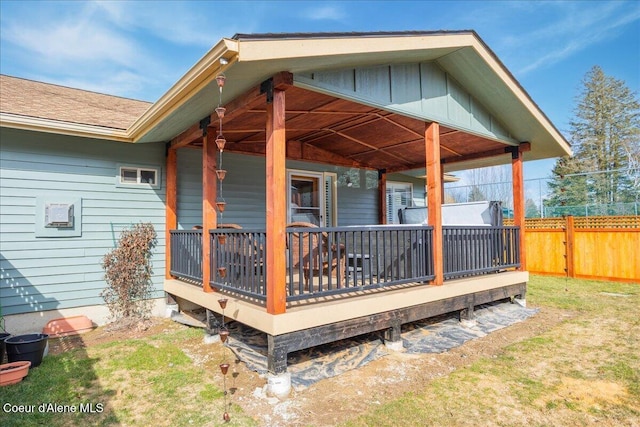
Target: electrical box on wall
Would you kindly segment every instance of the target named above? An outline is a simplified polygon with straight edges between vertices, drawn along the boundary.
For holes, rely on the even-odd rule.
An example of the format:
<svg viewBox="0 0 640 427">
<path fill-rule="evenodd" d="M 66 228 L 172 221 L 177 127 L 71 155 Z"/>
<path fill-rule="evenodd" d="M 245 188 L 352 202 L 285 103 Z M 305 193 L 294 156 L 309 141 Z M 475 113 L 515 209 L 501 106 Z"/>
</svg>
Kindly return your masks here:
<svg viewBox="0 0 640 427">
<path fill-rule="evenodd" d="M 58 203 L 47 203 L 45 206 L 45 227 L 50 228 L 72 228 L 74 221 L 74 204 Z"/>
<path fill-rule="evenodd" d="M 46 238 L 50 237 L 59 238 L 82 237 L 82 217 L 83 213 L 82 206 L 82 199 L 67 193 L 60 192 L 40 196 L 36 196 L 35 217 L 34 229 L 36 238 Z"/>
</svg>

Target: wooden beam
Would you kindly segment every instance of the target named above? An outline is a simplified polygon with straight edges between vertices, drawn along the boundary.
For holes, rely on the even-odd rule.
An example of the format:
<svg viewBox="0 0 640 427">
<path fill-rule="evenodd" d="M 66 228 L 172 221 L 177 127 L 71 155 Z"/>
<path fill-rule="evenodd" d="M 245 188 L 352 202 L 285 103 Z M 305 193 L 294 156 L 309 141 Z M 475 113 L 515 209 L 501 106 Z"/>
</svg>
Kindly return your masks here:
<svg viewBox="0 0 640 427">
<path fill-rule="evenodd" d="M 229 121 L 246 111 L 251 109 L 255 105 L 261 104 L 265 100 L 260 96 L 262 95 L 260 85 L 258 85 L 236 98 L 226 104 L 225 121 Z M 202 131 L 199 122 L 195 123 L 171 141 L 171 146 L 177 148 L 188 145 L 202 137 Z M 280 72 L 272 77 L 274 87 L 281 89 L 285 89 L 293 84 L 293 74 L 286 72 Z M 214 111 L 210 116 L 210 120 L 212 124 L 218 123 L 218 119 L 217 115 Z"/>
<path fill-rule="evenodd" d="M 225 105 L 226 110 L 225 115 L 225 121 L 229 121 L 243 113 L 253 109 L 255 106 L 264 104 L 264 97 L 260 85 L 258 85 L 236 98 L 232 100 Z M 274 89 L 284 90 L 293 85 L 293 75 L 288 72 L 282 72 L 275 74 L 272 78 Z M 212 123 L 219 121 L 215 112 L 214 112 L 211 116 Z"/>
<path fill-rule="evenodd" d="M 512 152 L 512 173 L 513 189 L 514 211 L 514 225 L 520 228 L 519 253 L 520 251 L 520 266 L 518 270 L 526 271 L 525 229 L 525 196 L 524 187 L 523 164 L 523 156 L 522 151 L 517 147 L 513 147 L 515 148 Z"/>
<path fill-rule="evenodd" d="M 332 152 L 315 146 L 311 144 L 304 143 L 299 141 L 287 141 L 287 158 L 293 160 L 299 160 L 329 164 L 339 166 L 364 168 L 369 170 L 371 166 L 365 164 L 349 158 L 341 156 Z"/>
<path fill-rule="evenodd" d="M 428 224 L 434 227 L 433 232 L 433 250 L 434 272 L 435 277 L 431 284 L 438 285 L 442 285 L 444 280 L 443 245 L 442 222 L 442 212 L 441 208 L 442 202 L 442 178 L 440 156 L 439 129 L 439 123 L 433 122 L 425 125 L 425 148 L 426 162 L 427 192 Z"/>
<path fill-rule="evenodd" d="M 386 196 L 387 178 L 386 170 L 378 170 L 378 197 L 379 195 L 378 212 L 379 224 L 387 224 L 387 200 Z"/>
<path fill-rule="evenodd" d="M 468 308 L 471 304 L 479 305 L 501 300 L 512 296 L 523 295 L 526 291 L 526 283 L 518 283 L 487 290 L 461 295 L 388 311 L 291 332 L 276 336 L 268 335 L 268 371 L 275 374 L 286 372 L 286 366 L 287 354 L 300 350 L 357 336 L 417 321 Z"/>
<path fill-rule="evenodd" d="M 171 273 L 171 237 L 170 230 L 177 228 L 177 149 L 169 148 L 167 153 L 166 164 L 166 186 L 165 231 L 165 278 L 169 279 L 172 278 Z"/>
<path fill-rule="evenodd" d="M 287 191 L 286 180 L 286 148 L 285 125 L 285 94 L 283 90 L 274 88 L 273 95 L 273 102 L 267 105 L 266 136 L 266 251 L 267 263 L 266 280 L 267 292 L 266 299 L 267 313 L 272 314 L 280 314 L 286 312 L 286 289 L 285 285 L 286 275 L 286 198 Z"/>
<path fill-rule="evenodd" d="M 505 146 L 505 147 L 467 155 L 458 155 L 457 157 L 449 158 L 442 160 L 442 164 L 449 164 L 478 159 L 490 157 L 494 157 L 511 153 L 513 146 Z M 423 163 L 416 163 L 409 165 L 405 168 L 396 168 L 388 169 L 388 173 L 400 172 L 404 170 L 418 169 L 425 166 Z M 530 151 L 530 143 L 526 142 L 520 144 L 521 150 L 523 152 Z M 441 144 L 441 148 L 452 153 L 457 154 L 452 150 L 448 149 Z"/>
<path fill-rule="evenodd" d="M 203 190 L 202 197 L 202 219 L 203 223 L 202 236 L 203 259 L 202 260 L 203 282 L 203 290 L 210 293 L 214 290 L 210 285 L 213 273 L 211 267 L 212 252 L 211 243 L 209 236 L 209 230 L 217 228 L 217 221 L 215 205 L 217 194 L 216 162 L 217 148 L 214 140 L 215 136 L 210 132 L 203 137 L 203 148 L 202 152 L 203 166 L 202 186 Z"/>
<path fill-rule="evenodd" d="M 501 148 L 490 150 L 483 152 L 460 156 L 449 159 L 446 159 L 445 163 L 447 164 L 478 159 L 481 158 L 493 157 L 511 153 L 513 146 L 506 146 L 503 148 Z M 521 152 L 526 152 L 531 150 L 530 144 L 529 142 L 520 144 L 519 148 Z"/>
<path fill-rule="evenodd" d="M 183 147 L 188 145 L 199 139 L 203 137 L 203 132 L 199 122 L 194 124 L 180 134 L 176 137 L 172 139 L 171 144 L 171 148 L 175 149 Z"/>
</svg>

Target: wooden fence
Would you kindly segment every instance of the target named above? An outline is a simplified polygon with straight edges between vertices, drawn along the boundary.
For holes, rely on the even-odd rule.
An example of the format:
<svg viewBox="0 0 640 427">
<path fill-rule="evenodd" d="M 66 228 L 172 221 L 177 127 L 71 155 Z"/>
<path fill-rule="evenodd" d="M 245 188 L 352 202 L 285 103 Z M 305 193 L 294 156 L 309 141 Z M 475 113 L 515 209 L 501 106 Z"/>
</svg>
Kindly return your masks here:
<svg viewBox="0 0 640 427">
<path fill-rule="evenodd" d="M 525 220 L 525 242 L 527 257 L 527 270 L 533 273 L 557 275 L 581 278 L 599 279 L 640 283 L 640 216 L 573 217 L 569 216 L 562 218 L 530 218 Z"/>
</svg>

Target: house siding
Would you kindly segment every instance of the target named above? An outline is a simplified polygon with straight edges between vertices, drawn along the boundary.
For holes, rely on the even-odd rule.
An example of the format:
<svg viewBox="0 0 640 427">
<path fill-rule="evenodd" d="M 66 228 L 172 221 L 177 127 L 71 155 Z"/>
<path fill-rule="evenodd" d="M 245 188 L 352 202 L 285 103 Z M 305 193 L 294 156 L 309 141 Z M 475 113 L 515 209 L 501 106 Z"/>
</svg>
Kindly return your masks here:
<svg viewBox="0 0 640 427">
<path fill-rule="evenodd" d="M 102 257 L 115 246 L 121 230 L 129 225 L 141 222 L 151 222 L 158 233 L 158 242 L 152 259 L 153 269 L 154 297 L 162 297 L 165 251 L 164 229 L 165 223 L 165 149 L 164 144 L 128 144 L 0 128 L 0 167 L 0 293 L 2 314 L 7 315 L 103 304 L 100 292 L 106 287 L 101 261 Z M 82 228 L 77 236 L 38 237 L 38 228 L 42 226 L 43 212 L 37 212 L 43 200 L 54 202 L 61 200 L 80 201 L 75 208 L 76 226 Z M 117 166 L 123 165 L 159 167 L 161 184 L 157 189 L 116 187 Z"/>
<path fill-rule="evenodd" d="M 227 174 L 223 182 L 223 197 L 227 203 L 225 211 L 217 221 L 224 223 L 236 223 L 245 228 L 265 228 L 266 197 L 265 158 L 258 156 L 243 155 L 234 153 L 224 153 L 223 164 Z M 287 161 L 287 168 L 307 171 L 336 173 L 338 180 L 337 196 L 338 210 L 338 225 L 342 226 L 351 225 L 378 224 L 377 209 L 378 203 L 377 172 L 360 170 L 308 162 L 294 161 Z M 202 156 L 201 151 L 186 149 L 178 150 L 178 228 L 187 229 L 202 223 L 202 177 L 201 172 Z M 353 180 L 351 187 L 347 187 L 344 177 L 348 173 L 359 178 Z"/>
<path fill-rule="evenodd" d="M 450 127 L 510 143 L 516 142 L 510 133 L 487 108 L 479 102 L 449 74 L 442 69 L 435 60 L 427 62 L 385 65 L 338 70 L 298 73 L 293 76 L 296 85 L 319 91 L 334 96 L 373 106 L 426 121 L 436 121 Z"/>
</svg>

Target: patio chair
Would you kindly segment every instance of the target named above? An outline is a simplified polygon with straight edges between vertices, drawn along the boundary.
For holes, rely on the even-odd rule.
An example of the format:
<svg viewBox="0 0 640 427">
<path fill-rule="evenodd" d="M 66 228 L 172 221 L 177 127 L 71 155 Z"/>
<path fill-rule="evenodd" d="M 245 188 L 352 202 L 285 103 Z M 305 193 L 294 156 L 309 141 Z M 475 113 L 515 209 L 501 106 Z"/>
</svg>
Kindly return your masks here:
<svg viewBox="0 0 640 427">
<path fill-rule="evenodd" d="M 242 274 L 246 275 L 257 275 L 262 269 L 264 261 L 260 255 L 264 253 L 262 243 L 255 240 L 251 234 L 247 235 L 234 233 L 236 238 L 230 239 L 230 235 L 226 236 L 225 245 L 219 245 L 219 253 L 228 265 L 231 271 L 229 272 L 236 280 L 240 278 Z M 243 230 L 242 226 L 232 223 L 219 223 L 216 229 Z"/>
<path fill-rule="evenodd" d="M 298 233 L 293 233 L 291 241 L 287 240 L 287 246 L 291 253 L 292 264 L 291 267 L 295 273 L 301 266 L 304 278 L 304 289 L 309 291 L 309 284 L 312 277 L 326 276 L 331 272 L 332 276 L 338 279 L 337 285 L 340 286 L 345 279 L 346 269 L 346 255 L 344 249 L 344 245 L 333 243 L 329 248 L 328 235 L 326 232 L 321 233 L 305 232 L 301 235 Z M 302 227 L 313 228 L 319 228 L 314 224 L 306 222 L 295 222 L 287 224 L 287 228 L 298 228 Z"/>
</svg>

